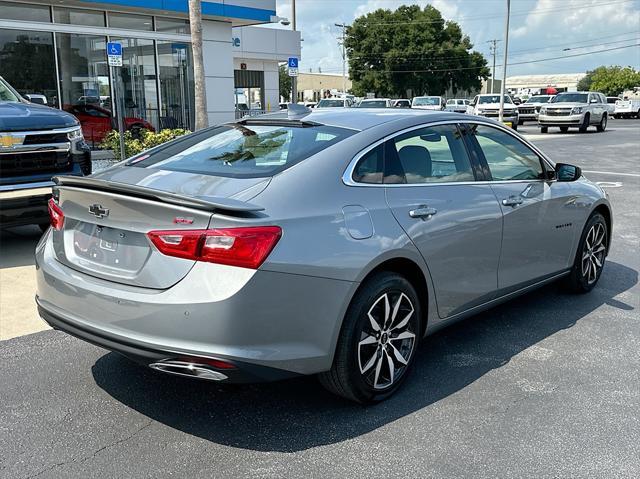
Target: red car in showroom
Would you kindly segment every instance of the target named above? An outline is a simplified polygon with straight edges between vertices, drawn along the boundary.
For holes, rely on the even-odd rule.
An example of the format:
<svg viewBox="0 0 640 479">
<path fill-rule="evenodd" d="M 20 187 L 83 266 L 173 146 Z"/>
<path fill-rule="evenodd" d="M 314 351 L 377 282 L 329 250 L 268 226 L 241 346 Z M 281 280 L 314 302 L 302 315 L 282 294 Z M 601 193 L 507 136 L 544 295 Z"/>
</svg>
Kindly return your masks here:
<svg viewBox="0 0 640 479">
<path fill-rule="evenodd" d="M 78 104 L 74 105 L 65 105 L 63 109 L 72 114 L 80 121 L 85 140 L 91 144 L 96 145 L 102 142 L 108 132 L 117 128 L 116 120 L 112 116 L 111 111 L 105 108 L 91 104 Z M 146 129 L 150 131 L 155 131 L 155 129 L 150 123 L 143 119 L 135 117 L 125 117 L 125 129 L 131 131 L 134 135 L 142 129 Z"/>
</svg>

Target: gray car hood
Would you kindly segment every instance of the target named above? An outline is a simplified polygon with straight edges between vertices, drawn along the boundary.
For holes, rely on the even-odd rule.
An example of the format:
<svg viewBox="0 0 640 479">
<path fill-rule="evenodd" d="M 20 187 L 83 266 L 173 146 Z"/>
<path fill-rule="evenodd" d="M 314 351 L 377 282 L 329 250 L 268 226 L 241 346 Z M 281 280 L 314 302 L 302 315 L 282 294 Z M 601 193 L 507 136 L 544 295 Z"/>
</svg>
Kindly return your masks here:
<svg viewBox="0 0 640 479">
<path fill-rule="evenodd" d="M 549 103 L 545 104 L 547 107 L 552 108 L 564 108 L 569 109 L 575 107 L 585 107 L 589 105 L 585 103 L 575 102 L 560 102 L 558 103 Z"/>
<path fill-rule="evenodd" d="M 91 177 L 96 179 L 137 186 L 190 197 L 204 199 L 215 197 L 222 198 L 231 198 L 242 201 L 249 201 L 264 190 L 270 182 L 270 178 L 231 178 L 194 173 L 180 172 L 151 168 L 144 168 L 132 166 L 115 166 L 104 171 L 92 175 Z"/>
</svg>

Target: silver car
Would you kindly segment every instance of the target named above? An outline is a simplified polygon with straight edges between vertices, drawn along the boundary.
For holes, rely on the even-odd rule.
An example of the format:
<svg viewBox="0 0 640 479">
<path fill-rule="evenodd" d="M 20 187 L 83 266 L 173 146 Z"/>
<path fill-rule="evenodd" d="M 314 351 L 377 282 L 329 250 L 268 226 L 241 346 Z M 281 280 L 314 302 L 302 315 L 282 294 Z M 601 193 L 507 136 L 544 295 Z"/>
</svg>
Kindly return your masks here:
<svg viewBox="0 0 640 479">
<path fill-rule="evenodd" d="M 540 127 L 541 133 L 547 133 L 549 127 L 559 127 L 561 132 L 567 132 L 569 128 L 578 128 L 581 133 L 586 132 L 589 126 L 595 125 L 597 132 L 604 132 L 607 126 L 609 113 L 606 99 L 603 94 L 595 92 L 564 92 L 558 94 L 539 110 L 538 123 Z"/>
<path fill-rule="evenodd" d="M 587 292 L 595 286 L 602 272 L 611 237 L 612 212 L 604 190 L 581 175 L 580 167 L 551 162 L 538 148 L 494 120 L 452 113 L 396 109 L 332 109 L 311 111 L 291 104 L 289 110 L 206 129 L 160 146 L 87 178 L 59 177 L 50 206 L 51 226 L 36 248 L 37 300 L 40 314 L 51 326 L 129 357 L 158 371 L 223 382 L 272 380 L 315 373 L 330 391 L 362 403 L 382 400 L 395 392 L 407 376 L 422 338 L 440 328 L 560 278 L 572 291 Z"/>
</svg>

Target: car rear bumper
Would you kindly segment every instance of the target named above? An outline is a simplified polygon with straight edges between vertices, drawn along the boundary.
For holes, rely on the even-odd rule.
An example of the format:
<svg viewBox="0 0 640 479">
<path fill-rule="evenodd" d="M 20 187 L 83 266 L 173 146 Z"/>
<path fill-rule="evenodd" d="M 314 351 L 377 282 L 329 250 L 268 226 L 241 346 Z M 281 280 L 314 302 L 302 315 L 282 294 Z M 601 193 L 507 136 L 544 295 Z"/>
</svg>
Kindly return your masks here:
<svg viewBox="0 0 640 479">
<path fill-rule="evenodd" d="M 154 290 L 115 283 L 81 273 L 58 262 L 53 253 L 50 234 L 45 234 L 36 251 L 37 301 L 42 317 L 53 326 L 105 348 L 119 352 L 145 364 L 179 356 L 220 358 L 240 365 L 238 369 L 247 369 L 254 379 L 280 378 L 292 374 L 313 374 L 330 368 L 342 318 L 356 283 L 308 276 L 266 271 L 256 271 L 209 263 L 197 263 L 185 278 L 167 290 Z M 244 364 L 276 370 L 267 374 L 252 372 Z M 237 373 L 238 381 L 244 381 L 244 374 Z M 237 380 L 229 376 L 229 382 Z"/>
</svg>

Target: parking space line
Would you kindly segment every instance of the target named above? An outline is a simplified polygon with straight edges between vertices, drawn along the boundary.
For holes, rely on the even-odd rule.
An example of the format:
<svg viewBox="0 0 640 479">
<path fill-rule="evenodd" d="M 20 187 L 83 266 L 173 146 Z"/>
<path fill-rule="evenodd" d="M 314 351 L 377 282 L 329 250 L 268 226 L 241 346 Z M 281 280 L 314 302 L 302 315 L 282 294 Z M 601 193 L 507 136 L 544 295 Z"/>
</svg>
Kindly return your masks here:
<svg viewBox="0 0 640 479">
<path fill-rule="evenodd" d="M 593 170 L 583 170 L 584 173 L 605 174 L 623 176 L 640 177 L 640 174 L 627 173 L 617 172 L 597 171 Z"/>
</svg>

